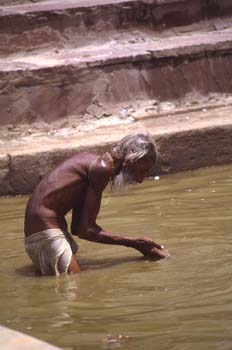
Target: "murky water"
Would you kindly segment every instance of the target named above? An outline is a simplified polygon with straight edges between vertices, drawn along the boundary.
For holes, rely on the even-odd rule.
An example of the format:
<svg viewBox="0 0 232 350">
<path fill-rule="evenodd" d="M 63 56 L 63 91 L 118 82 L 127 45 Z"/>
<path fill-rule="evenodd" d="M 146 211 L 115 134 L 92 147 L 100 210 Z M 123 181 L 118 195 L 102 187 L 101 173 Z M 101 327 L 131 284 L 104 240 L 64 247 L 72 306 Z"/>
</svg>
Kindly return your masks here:
<svg viewBox="0 0 232 350">
<path fill-rule="evenodd" d="M 113 349 L 132 350 L 197 349 L 204 350 L 225 349 L 232 350 L 232 266 L 231 262 L 232 230 L 232 167 L 220 167 L 162 177 L 159 181 L 152 180 L 130 190 L 126 195 L 111 198 L 108 204 L 103 205 L 99 223 L 113 232 L 131 235 L 149 236 L 166 246 L 171 254 L 171 258 L 157 262 L 146 262 L 136 251 L 121 247 L 115 247 L 80 241 L 80 260 L 84 270 L 80 275 L 56 277 L 34 277 L 29 259 L 24 252 L 22 230 L 24 209 L 26 198 L 0 198 L 0 215 L 1 219 L 0 246 L 1 259 L 0 266 L 0 324 L 22 331 L 67 349 L 90 350 L 104 350 Z"/>
</svg>

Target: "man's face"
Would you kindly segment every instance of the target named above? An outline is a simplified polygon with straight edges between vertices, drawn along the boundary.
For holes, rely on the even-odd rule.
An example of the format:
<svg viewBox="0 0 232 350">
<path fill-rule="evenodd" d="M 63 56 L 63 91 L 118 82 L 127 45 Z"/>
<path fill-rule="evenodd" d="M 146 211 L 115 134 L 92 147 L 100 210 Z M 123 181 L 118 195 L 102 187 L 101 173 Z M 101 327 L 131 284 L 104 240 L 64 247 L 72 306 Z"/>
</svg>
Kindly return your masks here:
<svg viewBox="0 0 232 350">
<path fill-rule="evenodd" d="M 123 166 L 120 172 L 114 177 L 113 182 L 113 186 L 116 191 L 121 191 L 125 190 L 128 185 L 133 185 L 138 183 L 142 183 L 147 176 L 148 176 L 149 172 L 154 165 L 154 161 L 150 158 L 146 157 L 143 157 L 134 162 L 134 163 Z"/>
<path fill-rule="evenodd" d="M 148 176 L 151 169 L 154 165 L 154 162 L 151 158 L 145 157 L 139 159 L 128 167 L 128 172 L 134 177 L 134 181 L 137 183 L 142 183 L 147 176 Z"/>
</svg>

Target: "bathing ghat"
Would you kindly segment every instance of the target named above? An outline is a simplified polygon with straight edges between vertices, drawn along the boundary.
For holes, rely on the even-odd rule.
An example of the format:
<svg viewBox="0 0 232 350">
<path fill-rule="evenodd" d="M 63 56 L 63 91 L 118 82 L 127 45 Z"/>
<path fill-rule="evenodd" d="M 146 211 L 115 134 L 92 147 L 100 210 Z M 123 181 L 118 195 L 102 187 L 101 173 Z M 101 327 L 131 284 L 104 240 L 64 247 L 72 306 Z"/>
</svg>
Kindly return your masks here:
<svg viewBox="0 0 232 350">
<path fill-rule="evenodd" d="M 223 164 L 231 163 L 232 159 L 232 4 L 230 0 L 159 0 L 135 1 L 111 0 L 22 1 L 12 0 L 10 7 L 8 1 L 0 1 L 0 126 L 0 195 L 12 195 L 30 193 L 41 178 L 60 161 L 76 152 L 87 151 L 104 151 L 126 134 L 146 129 L 155 137 L 161 157 L 159 173 L 167 173 Z"/>
</svg>

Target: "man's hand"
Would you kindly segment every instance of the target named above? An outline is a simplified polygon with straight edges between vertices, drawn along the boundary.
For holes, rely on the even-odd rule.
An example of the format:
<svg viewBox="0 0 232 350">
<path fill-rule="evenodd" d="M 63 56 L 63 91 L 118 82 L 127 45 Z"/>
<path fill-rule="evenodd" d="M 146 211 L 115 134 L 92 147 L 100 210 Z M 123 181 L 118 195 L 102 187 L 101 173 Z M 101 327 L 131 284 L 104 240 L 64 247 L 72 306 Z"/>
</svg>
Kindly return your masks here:
<svg viewBox="0 0 232 350">
<path fill-rule="evenodd" d="M 152 260 L 156 260 L 165 258 L 169 256 L 170 256 L 168 252 L 163 246 L 158 244 L 152 240 L 147 238 L 140 238 L 136 240 L 138 244 L 136 249 L 142 253 L 145 257 Z"/>
</svg>

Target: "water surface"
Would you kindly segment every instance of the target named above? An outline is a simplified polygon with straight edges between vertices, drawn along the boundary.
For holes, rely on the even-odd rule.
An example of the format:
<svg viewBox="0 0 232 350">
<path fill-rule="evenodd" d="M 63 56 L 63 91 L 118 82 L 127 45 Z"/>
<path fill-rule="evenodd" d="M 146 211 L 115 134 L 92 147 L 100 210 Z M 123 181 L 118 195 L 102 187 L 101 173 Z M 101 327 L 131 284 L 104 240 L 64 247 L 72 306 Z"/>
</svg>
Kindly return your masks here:
<svg viewBox="0 0 232 350">
<path fill-rule="evenodd" d="M 232 224 L 231 200 L 232 194 L 232 166 L 206 169 L 162 177 L 158 181 L 150 180 L 139 186 L 129 189 L 128 194 L 108 198 L 107 192 L 104 198 L 99 223 L 111 232 L 133 236 L 147 236 L 166 246 L 172 255 L 169 259 L 156 262 L 148 262 L 135 250 L 122 247 L 116 247 L 80 241 L 79 259 L 84 271 L 79 275 L 55 277 L 35 277 L 30 261 L 24 252 L 23 241 L 23 219 L 26 197 L 0 199 L 1 239 L 0 251 L 1 255 L 0 270 L 0 324 L 32 335 L 68 350 L 100 350 L 111 349 L 134 350 L 178 350 L 204 350 L 225 349 L 232 350 L 232 268 L 231 264 Z"/>
</svg>

